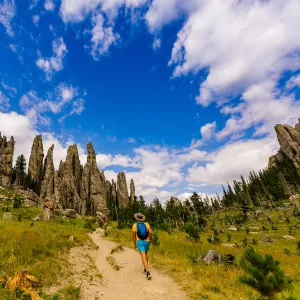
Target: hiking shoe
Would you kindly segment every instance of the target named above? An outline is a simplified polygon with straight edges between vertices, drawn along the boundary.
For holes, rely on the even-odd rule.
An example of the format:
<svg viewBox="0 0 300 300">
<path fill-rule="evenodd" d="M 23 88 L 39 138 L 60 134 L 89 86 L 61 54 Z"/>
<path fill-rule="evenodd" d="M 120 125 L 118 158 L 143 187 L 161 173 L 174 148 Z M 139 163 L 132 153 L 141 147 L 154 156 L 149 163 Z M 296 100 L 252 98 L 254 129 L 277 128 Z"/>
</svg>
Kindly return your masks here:
<svg viewBox="0 0 300 300">
<path fill-rule="evenodd" d="M 146 269 L 144 269 L 144 273 L 147 273 Z"/>
<path fill-rule="evenodd" d="M 147 279 L 150 280 L 151 280 L 152 277 L 150 272 L 148 270 L 147 275 Z"/>
</svg>

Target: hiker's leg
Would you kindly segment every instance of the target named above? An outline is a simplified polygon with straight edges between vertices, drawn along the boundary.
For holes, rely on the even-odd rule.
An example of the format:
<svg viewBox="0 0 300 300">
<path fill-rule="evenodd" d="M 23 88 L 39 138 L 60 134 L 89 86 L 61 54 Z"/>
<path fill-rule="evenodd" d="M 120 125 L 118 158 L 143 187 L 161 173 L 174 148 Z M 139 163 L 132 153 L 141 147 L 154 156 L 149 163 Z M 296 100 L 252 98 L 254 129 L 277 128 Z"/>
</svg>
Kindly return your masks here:
<svg viewBox="0 0 300 300">
<path fill-rule="evenodd" d="M 143 264 L 146 271 L 147 272 L 149 271 L 148 262 L 148 260 L 146 252 L 142 251 L 144 252 L 140 252 L 142 259 Z"/>
</svg>

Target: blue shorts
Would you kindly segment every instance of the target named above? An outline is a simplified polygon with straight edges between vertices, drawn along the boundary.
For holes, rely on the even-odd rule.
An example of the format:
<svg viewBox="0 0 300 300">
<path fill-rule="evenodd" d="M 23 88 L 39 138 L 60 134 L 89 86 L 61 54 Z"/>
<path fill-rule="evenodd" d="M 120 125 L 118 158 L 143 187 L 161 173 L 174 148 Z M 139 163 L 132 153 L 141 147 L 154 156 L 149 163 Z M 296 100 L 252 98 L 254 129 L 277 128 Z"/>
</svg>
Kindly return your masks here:
<svg viewBox="0 0 300 300">
<path fill-rule="evenodd" d="M 137 244 L 137 249 L 138 247 L 139 252 L 148 252 L 149 250 L 150 243 L 149 241 L 139 240 L 135 243 Z"/>
</svg>

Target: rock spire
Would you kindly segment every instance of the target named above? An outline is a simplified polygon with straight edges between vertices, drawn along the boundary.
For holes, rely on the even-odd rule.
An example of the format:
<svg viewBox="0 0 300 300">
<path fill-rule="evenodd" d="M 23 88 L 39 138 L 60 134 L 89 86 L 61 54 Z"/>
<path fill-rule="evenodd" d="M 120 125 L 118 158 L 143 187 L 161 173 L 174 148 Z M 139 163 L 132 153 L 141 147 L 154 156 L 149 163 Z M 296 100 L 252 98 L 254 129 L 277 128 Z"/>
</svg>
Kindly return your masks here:
<svg viewBox="0 0 300 300">
<path fill-rule="evenodd" d="M 0 186 L 7 187 L 9 187 L 11 182 L 11 177 L 13 169 L 12 165 L 13 163 L 14 146 L 15 144 L 13 136 L 8 142 L 6 136 L 2 137 L 0 132 Z"/>
<path fill-rule="evenodd" d="M 119 206 L 120 207 L 124 208 L 128 206 L 129 197 L 128 194 L 128 190 L 127 185 L 125 172 L 119 172 L 117 176 L 117 199 Z"/>
<path fill-rule="evenodd" d="M 133 179 L 131 179 L 130 184 L 130 204 L 132 205 L 134 203 L 135 199 L 135 194 L 136 196 L 135 191 L 135 185 Z"/>
<path fill-rule="evenodd" d="M 47 197 L 51 197 L 54 193 L 54 178 L 55 172 L 53 160 L 53 155 L 54 145 L 52 145 L 48 150 L 47 155 L 45 159 L 44 166 L 43 174 L 43 178 L 41 186 L 41 190 L 40 195 L 43 199 Z"/>
<path fill-rule="evenodd" d="M 29 160 L 28 170 L 28 174 L 30 174 L 32 180 L 36 183 L 35 192 L 39 193 L 41 191 L 39 191 L 43 175 L 43 161 L 44 157 L 43 148 L 43 143 L 41 135 L 37 135 L 34 139 Z"/>
</svg>

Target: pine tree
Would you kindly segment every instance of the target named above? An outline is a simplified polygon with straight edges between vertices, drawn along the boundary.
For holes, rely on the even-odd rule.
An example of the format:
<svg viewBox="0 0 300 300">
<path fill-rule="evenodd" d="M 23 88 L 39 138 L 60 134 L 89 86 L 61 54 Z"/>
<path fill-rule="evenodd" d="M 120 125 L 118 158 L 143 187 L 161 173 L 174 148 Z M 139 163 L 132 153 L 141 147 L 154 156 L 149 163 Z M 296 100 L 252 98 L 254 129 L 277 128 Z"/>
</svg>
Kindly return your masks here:
<svg viewBox="0 0 300 300">
<path fill-rule="evenodd" d="M 23 154 L 21 154 L 21 155 L 17 157 L 15 168 L 16 180 L 15 182 L 17 185 L 25 187 L 25 182 L 26 172 L 25 174 L 26 166 L 26 160 Z"/>
<path fill-rule="evenodd" d="M 279 262 L 273 259 L 272 255 L 266 254 L 264 259 L 260 254 L 256 253 L 254 249 L 251 247 L 244 252 L 240 264 L 244 271 L 250 275 L 250 277 L 244 275 L 240 277 L 240 281 L 252 287 L 260 292 L 262 296 L 273 297 L 277 293 L 283 290 L 288 287 L 288 283 L 283 271 L 279 266 Z"/>
</svg>

